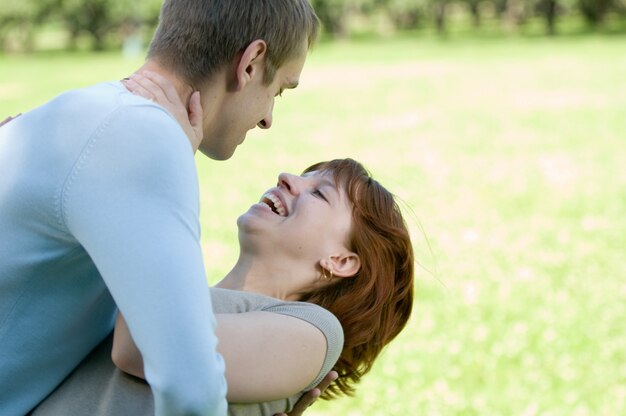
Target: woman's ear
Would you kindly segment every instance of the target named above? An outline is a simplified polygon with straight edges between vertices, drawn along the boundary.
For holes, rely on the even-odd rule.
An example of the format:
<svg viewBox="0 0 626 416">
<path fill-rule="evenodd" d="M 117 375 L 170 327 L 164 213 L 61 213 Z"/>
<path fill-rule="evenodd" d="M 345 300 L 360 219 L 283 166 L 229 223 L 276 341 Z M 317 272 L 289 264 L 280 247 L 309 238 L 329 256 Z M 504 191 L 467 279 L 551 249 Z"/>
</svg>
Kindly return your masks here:
<svg viewBox="0 0 626 416">
<path fill-rule="evenodd" d="M 328 257 L 320 261 L 320 266 L 332 273 L 333 276 L 338 277 L 346 278 L 355 276 L 358 272 L 360 270 L 361 264 L 359 256 L 355 253 L 349 251 L 344 253 Z"/>
<path fill-rule="evenodd" d="M 240 91 L 256 76 L 263 76 L 264 60 L 266 59 L 267 47 L 266 42 L 260 39 L 252 42 L 242 52 L 236 65 L 235 83 L 236 91 Z"/>
</svg>

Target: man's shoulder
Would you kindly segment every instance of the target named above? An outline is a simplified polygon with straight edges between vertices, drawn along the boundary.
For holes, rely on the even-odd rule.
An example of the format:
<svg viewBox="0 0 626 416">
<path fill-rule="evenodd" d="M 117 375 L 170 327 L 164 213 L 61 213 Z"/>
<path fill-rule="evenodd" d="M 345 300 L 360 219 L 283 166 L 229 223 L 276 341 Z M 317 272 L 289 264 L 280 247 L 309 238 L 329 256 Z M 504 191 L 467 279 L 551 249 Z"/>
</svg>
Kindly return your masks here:
<svg viewBox="0 0 626 416">
<path fill-rule="evenodd" d="M 96 128 L 104 123 L 114 123 L 117 119 L 121 123 L 125 123 L 124 127 L 130 131 L 156 125 L 156 129 L 163 129 L 158 125 L 170 126 L 176 122 L 163 108 L 149 101 L 129 93 L 120 82 L 104 82 L 84 87 L 65 91 L 33 111 L 35 115 L 45 120 L 47 124 L 63 124 L 63 129 L 69 133 L 76 134 L 87 131 L 91 128 Z M 138 119 L 147 119 L 145 123 Z M 128 119 L 136 121 L 128 123 Z"/>
<path fill-rule="evenodd" d="M 155 157 L 154 153 L 161 152 L 163 156 L 168 158 L 178 153 L 174 149 L 178 148 L 185 154 L 189 153 L 189 142 L 182 129 L 175 119 L 166 109 L 159 105 L 129 92 L 120 82 L 104 82 L 87 87 L 67 92 L 65 97 L 58 97 L 66 100 L 69 106 L 81 107 L 85 110 L 82 112 L 94 129 L 92 137 L 101 142 L 103 138 L 113 146 L 118 147 L 120 151 L 125 148 L 130 151 L 135 148 L 150 157 Z"/>
<path fill-rule="evenodd" d="M 63 92 L 51 100 L 50 104 L 83 105 L 83 110 L 87 111 L 94 106 L 101 107 L 107 105 L 113 105 L 118 104 L 118 98 L 123 92 L 123 87 L 121 83 L 109 82 L 100 83 L 80 88 L 72 89 Z"/>
<path fill-rule="evenodd" d="M 80 111 L 76 113 L 85 116 L 91 115 L 105 117 L 112 115 L 116 117 L 144 118 L 148 120 L 150 124 L 136 123 L 127 124 L 126 128 L 148 127 L 152 125 L 176 126 L 178 122 L 162 106 L 131 93 L 118 81 L 108 81 L 81 88 L 66 91 L 49 102 L 60 111 L 66 111 L 73 108 Z"/>
</svg>

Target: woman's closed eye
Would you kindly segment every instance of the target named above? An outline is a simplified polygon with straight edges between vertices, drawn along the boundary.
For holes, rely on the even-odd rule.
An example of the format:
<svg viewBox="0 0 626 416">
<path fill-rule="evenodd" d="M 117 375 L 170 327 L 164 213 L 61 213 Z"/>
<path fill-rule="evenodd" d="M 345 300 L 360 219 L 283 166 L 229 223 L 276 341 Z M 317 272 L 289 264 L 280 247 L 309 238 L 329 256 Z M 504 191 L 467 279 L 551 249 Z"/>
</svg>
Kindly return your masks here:
<svg viewBox="0 0 626 416">
<path fill-rule="evenodd" d="M 315 189 L 312 193 L 317 197 L 322 199 L 328 203 L 329 202 L 327 198 L 324 195 L 319 189 Z"/>
</svg>

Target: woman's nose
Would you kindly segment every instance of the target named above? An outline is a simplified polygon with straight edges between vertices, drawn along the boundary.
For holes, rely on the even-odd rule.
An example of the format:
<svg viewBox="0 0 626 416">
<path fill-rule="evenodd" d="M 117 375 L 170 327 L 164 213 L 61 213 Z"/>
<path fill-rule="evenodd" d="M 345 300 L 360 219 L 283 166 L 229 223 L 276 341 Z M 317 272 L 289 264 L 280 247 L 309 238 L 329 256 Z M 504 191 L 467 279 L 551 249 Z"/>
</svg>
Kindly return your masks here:
<svg viewBox="0 0 626 416">
<path fill-rule="evenodd" d="M 294 195 L 299 194 L 301 185 L 301 177 L 299 176 L 287 173 L 281 173 L 278 177 L 278 187 L 284 189 L 288 192 Z"/>
</svg>

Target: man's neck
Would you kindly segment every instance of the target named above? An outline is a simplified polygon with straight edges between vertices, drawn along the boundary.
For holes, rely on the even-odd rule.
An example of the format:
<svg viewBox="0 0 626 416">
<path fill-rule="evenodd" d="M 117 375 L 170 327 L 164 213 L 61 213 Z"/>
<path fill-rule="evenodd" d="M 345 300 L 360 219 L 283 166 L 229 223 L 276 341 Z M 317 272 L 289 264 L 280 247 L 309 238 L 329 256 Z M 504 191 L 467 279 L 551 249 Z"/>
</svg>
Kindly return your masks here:
<svg viewBox="0 0 626 416">
<path fill-rule="evenodd" d="M 150 71 L 158 74 L 168 79 L 174 86 L 180 98 L 183 103 L 188 103 L 190 96 L 194 92 L 194 88 L 183 80 L 173 72 L 166 69 L 154 60 L 147 60 L 140 68 L 135 71 L 135 73 L 140 73 L 144 71 Z"/>
</svg>

